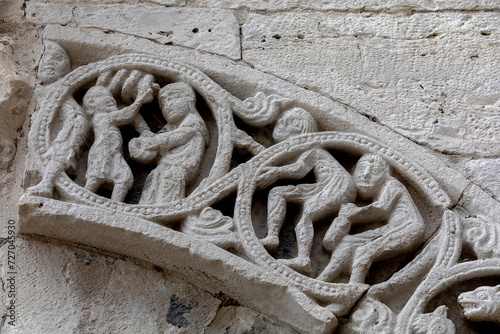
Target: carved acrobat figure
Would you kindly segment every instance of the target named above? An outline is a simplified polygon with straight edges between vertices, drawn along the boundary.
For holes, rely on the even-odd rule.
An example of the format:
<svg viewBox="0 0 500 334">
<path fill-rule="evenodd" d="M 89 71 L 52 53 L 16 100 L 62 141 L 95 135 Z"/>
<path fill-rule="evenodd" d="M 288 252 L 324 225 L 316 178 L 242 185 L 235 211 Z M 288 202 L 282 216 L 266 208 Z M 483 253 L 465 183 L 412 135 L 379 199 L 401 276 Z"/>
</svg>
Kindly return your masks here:
<svg viewBox="0 0 500 334">
<path fill-rule="evenodd" d="M 371 266 L 375 261 L 387 259 L 415 249 L 422 242 L 425 228 L 423 220 L 406 188 L 400 182 L 390 175 L 389 165 L 381 156 L 372 154 L 365 154 L 358 161 L 353 174 L 359 197 L 363 200 L 372 200 L 371 204 L 359 207 L 351 203 L 342 206 L 337 217 L 331 225 L 324 238 L 324 247 L 333 252 L 330 262 L 317 279 L 327 281 L 332 281 L 350 265 L 350 283 L 364 283 L 367 274 Z M 352 235 L 348 235 L 352 225 L 378 224 L 376 228 Z"/>
<path fill-rule="evenodd" d="M 148 176 L 140 200 L 140 204 L 152 204 L 165 203 L 185 197 L 186 186 L 196 178 L 204 155 L 205 148 L 208 144 L 209 138 L 208 130 L 203 120 L 195 108 L 195 94 L 191 86 L 182 82 L 176 82 L 163 87 L 158 94 L 158 98 L 162 113 L 168 123 L 156 134 L 149 132 L 131 140 L 129 144 L 131 157 L 142 162 L 148 162 L 159 156 L 157 166 Z"/>
<path fill-rule="evenodd" d="M 270 192 L 268 199 L 268 232 L 266 237 L 259 241 L 269 250 L 274 250 L 279 244 L 279 234 L 285 218 L 287 202 L 303 204 L 300 218 L 295 228 L 298 251 L 298 257 L 291 259 L 281 260 L 291 267 L 305 273 L 310 273 L 310 256 L 314 235 L 314 228 L 313 223 L 338 211 L 342 204 L 354 200 L 355 196 L 355 188 L 351 176 L 336 160 L 329 152 L 321 148 L 313 148 L 302 153 L 293 163 L 279 167 L 269 167 L 262 179 L 297 178 L 302 178 L 312 170 L 317 182 L 313 184 L 304 184 L 274 187 Z M 273 137 L 276 143 L 301 134 L 316 132 L 317 128 L 316 122 L 308 112 L 301 108 L 294 108 L 284 112 L 277 120 L 273 133 Z"/>
<path fill-rule="evenodd" d="M 62 173 L 76 168 L 78 154 L 87 139 L 90 128 L 90 122 L 87 115 L 77 103 L 72 96 L 68 96 L 60 108 L 60 113 L 63 125 L 57 136 L 52 144 L 50 151 L 50 159 L 43 171 L 43 176 L 42 180 L 39 184 L 28 189 L 27 193 L 33 195 L 52 196 L 54 184 L 57 177 Z M 40 61 L 39 66 L 39 79 L 45 86 L 37 87 L 37 94 L 39 98 L 44 98 L 48 89 L 59 79 L 70 71 L 71 65 L 68 55 L 63 48 L 54 42 L 45 41 L 45 52 Z"/>
<path fill-rule="evenodd" d="M 153 86 L 154 76 L 147 75 L 142 78 L 138 84 L 138 92 L 137 97 L 133 104 L 122 109 L 118 109 L 116 101 L 108 89 L 101 86 L 93 86 L 86 93 L 83 99 L 83 105 L 88 114 L 92 116 L 92 124 L 95 136 L 95 140 L 89 152 L 85 188 L 93 192 L 97 191 L 101 185 L 112 183 L 113 187 L 111 199 L 117 201 L 123 201 L 127 194 L 133 183 L 133 176 L 129 166 L 124 159 L 122 152 L 123 140 L 118 126 L 127 124 L 133 121 L 142 104 L 151 102 L 153 97 Z"/>
</svg>

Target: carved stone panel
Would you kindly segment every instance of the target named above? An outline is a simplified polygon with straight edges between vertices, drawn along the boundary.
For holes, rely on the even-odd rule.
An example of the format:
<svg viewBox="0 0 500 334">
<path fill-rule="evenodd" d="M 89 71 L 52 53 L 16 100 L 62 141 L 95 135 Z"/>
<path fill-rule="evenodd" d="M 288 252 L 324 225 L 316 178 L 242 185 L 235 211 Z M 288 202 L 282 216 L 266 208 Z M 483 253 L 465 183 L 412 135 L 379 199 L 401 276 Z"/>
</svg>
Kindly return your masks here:
<svg viewBox="0 0 500 334">
<path fill-rule="evenodd" d="M 452 184 L 456 175 L 439 162 L 429 171 L 433 157 L 412 143 L 386 133 L 374 124 L 361 123 L 350 111 L 296 87 L 286 95 L 263 73 L 241 78 L 241 85 L 254 88 L 240 91 L 234 81 L 223 80 L 226 61 L 218 59 L 214 66 L 190 64 L 167 57 L 137 53 L 117 55 L 70 70 L 71 60 L 62 46 L 48 40 L 40 68 L 39 104 L 30 135 L 30 155 L 25 182 L 29 187 L 20 202 L 21 232 L 64 239 L 135 257 L 183 274 L 193 282 L 214 287 L 251 308 L 286 323 L 303 333 L 330 333 L 339 328 L 341 333 L 455 333 L 455 324 L 447 316 L 452 313 L 438 296 L 451 286 L 481 278 L 500 277 L 500 261 L 495 243 L 489 244 L 481 233 L 484 222 L 465 222 L 453 208 L 459 197 L 453 190 L 462 181 Z M 465 292 L 454 301 L 466 309 L 463 321 L 494 321 L 497 308 L 475 312 L 477 301 L 485 293 L 488 303 L 496 303 L 494 287 L 483 291 Z M 465 252 L 474 253 L 476 258 L 463 262 Z M 403 148 L 415 148 L 410 155 Z"/>
</svg>

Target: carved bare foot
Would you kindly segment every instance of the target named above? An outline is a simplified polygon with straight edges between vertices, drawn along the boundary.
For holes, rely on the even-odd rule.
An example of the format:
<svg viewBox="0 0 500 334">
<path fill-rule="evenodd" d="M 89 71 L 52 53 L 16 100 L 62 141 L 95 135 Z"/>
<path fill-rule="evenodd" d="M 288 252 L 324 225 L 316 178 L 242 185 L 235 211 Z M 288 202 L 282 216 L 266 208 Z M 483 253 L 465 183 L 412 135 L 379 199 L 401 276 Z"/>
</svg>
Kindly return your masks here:
<svg viewBox="0 0 500 334">
<path fill-rule="evenodd" d="M 269 235 L 264 238 L 260 240 L 261 244 L 267 249 L 271 251 L 275 251 L 279 244 L 279 238 L 276 236 L 269 236 Z"/>
<path fill-rule="evenodd" d="M 311 262 L 309 258 L 301 257 L 295 257 L 297 258 L 289 259 L 281 259 L 277 260 L 285 264 L 291 268 L 306 275 L 309 275 L 311 270 Z"/>
</svg>

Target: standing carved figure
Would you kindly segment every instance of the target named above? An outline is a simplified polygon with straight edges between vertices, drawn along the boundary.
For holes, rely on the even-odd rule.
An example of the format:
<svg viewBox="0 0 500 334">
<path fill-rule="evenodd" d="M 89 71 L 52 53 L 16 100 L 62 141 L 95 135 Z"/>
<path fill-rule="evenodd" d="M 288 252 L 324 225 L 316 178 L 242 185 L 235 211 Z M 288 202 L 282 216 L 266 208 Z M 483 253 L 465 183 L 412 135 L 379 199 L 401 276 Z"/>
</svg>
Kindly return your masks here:
<svg viewBox="0 0 500 334">
<path fill-rule="evenodd" d="M 363 200 L 373 202 L 365 206 L 360 206 L 350 203 L 342 206 L 337 217 L 331 225 L 324 238 L 324 247 L 333 252 L 330 262 L 318 278 L 325 281 L 332 281 L 344 270 L 350 265 L 351 274 L 349 283 L 364 283 L 367 274 L 372 264 L 377 261 L 386 259 L 412 251 L 422 242 L 425 228 L 423 220 L 406 188 L 400 182 L 390 175 L 389 165 L 381 156 L 372 154 L 365 154 L 358 161 L 353 174 L 359 198 Z M 353 235 L 349 235 L 350 228 L 355 225 L 374 226 L 378 226 Z"/>
<path fill-rule="evenodd" d="M 78 154 L 87 139 L 88 133 L 90 129 L 90 122 L 87 115 L 73 97 L 69 95 L 63 103 L 60 109 L 60 118 L 62 121 L 62 126 L 51 146 L 50 151 L 50 159 L 48 163 L 44 168 L 42 181 L 37 185 L 28 189 L 28 193 L 33 195 L 52 196 L 54 183 L 57 177 L 62 173 L 76 168 Z M 56 43 L 51 41 L 45 41 L 45 51 L 39 63 L 39 79 L 45 86 L 37 87 L 37 92 L 38 98 L 42 99 L 46 96 L 47 91 L 56 81 L 69 72 L 71 68 L 71 64 L 68 56 L 64 49 Z"/>
<path fill-rule="evenodd" d="M 266 237 L 261 239 L 261 243 L 269 250 L 275 250 L 279 244 L 279 234 L 285 218 L 287 202 L 303 204 L 300 218 L 296 225 L 295 230 L 297 240 L 298 256 L 294 259 L 280 260 L 295 269 L 306 273 L 310 272 L 310 256 L 314 235 L 314 228 L 313 223 L 334 213 L 339 210 L 341 204 L 354 200 L 355 188 L 350 175 L 329 152 L 321 148 L 313 148 L 302 153 L 293 163 L 279 167 L 269 167 L 264 178 L 278 179 L 283 177 L 290 178 L 302 178 L 313 170 L 317 183 L 282 186 L 275 187 L 270 191 L 268 199 L 268 232 Z M 292 137 L 303 134 L 317 132 L 317 124 L 311 115 L 305 110 L 301 108 L 294 108 L 284 112 L 277 120 L 273 133 L 274 142 L 280 142 Z"/>
<path fill-rule="evenodd" d="M 111 199 L 117 201 L 123 201 L 127 194 L 133 184 L 133 176 L 129 166 L 124 159 L 122 152 L 123 140 L 118 126 L 125 125 L 131 123 L 138 112 L 142 104 L 151 102 L 153 97 L 153 84 L 154 78 L 150 75 L 145 75 L 138 84 L 138 92 L 137 97 L 133 104 L 122 109 L 118 109 L 115 99 L 108 89 L 101 86 L 95 86 L 90 88 L 86 93 L 83 99 L 83 104 L 88 114 L 92 116 L 92 124 L 95 136 L 95 140 L 89 152 L 85 188 L 96 193 L 101 185 L 112 183 L 113 187 Z"/>
<path fill-rule="evenodd" d="M 154 204 L 165 203 L 184 198 L 187 185 L 194 181 L 198 173 L 204 154 L 205 149 L 209 141 L 209 135 L 207 127 L 195 107 L 195 94 L 191 86 L 182 82 L 176 82 L 162 88 L 158 95 L 159 104 L 167 124 L 156 134 L 148 132 L 132 140 L 129 144 L 131 157 L 142 162 L 148 162 L 158 157 L 158 165 L 147 177 L 140 201 L 141 204 Z"/>
</svg>

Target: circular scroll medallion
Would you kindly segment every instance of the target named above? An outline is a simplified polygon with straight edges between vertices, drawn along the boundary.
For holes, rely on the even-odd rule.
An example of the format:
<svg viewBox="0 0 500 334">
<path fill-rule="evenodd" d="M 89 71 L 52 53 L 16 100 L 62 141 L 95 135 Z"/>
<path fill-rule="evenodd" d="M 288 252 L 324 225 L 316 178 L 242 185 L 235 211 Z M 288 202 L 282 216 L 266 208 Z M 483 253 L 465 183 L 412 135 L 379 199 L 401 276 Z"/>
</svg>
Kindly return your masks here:
<svg viewBox="0 0 500 334">
<path fill-rule="evenodd" d="M 291 284 L 295 285 L 307 294 L 324 301 L 334 302 L 341 296 L 347 296 L 354 291 L 356 285 L 360 289 L 360 284 L 330 283 L 316 279 L 291 268 L 281 261 L 270 255 L 269 251 L 262 246 L 261 239 L 257 238 L 255 228 L 256 224 L 255 217 L 252 213 L 252 204 L 255 200 L 255 194 L 259 189 L 259 185 L 269 166 L 278 166 L 288 156 L 297 156 L 312 149 L 321 148 L 331 152 L 343 152 L 358 157 L 368 153 L 377 154 L 387 161 L 391 167 L 392 173 L 395 174 L 416 192 L 423 195 L 426 206 L 435 212 L 432 216 L 425 217 L 426 230 L 425 235 L 427 237 L 433 234 L 441 224 L 440 218 L 445 210 L 450 204 L 450 199 L 433 178 L 421 167 L 394 150 L 368 137 L 351 133 L 329 132 L 322 132 L 297 136 L 287 140 L 271 147 L 261 154 L 257 156 L 242 167 L 242 176 L 239 181 L 238 194 L 235 211 L 235 218 L 246 254 L 259 264 L 264 265 L 288 278 Z"/>
<path fill-rule="evenodd" d="M 327 151 L 345 152 L 358 157 L 366 153 L 378 154 L 390 165 L 392 170 L 405 185 L 410 187 L 421 197 L 420 202 L 433 210 L 436 214 L 423 216 L 434 221 L 425 221 L 427 237 L 435 232 L 441 222 L 436 219 L 450 204 L 450 199 L 435 180 L 419 165 L 409 160 L 402 154 L 368 137 L 352 133 L 330 132 L 319 132 L 296 136 L 269 147 L 248 161 L 231 170 L 230 163 L 234 147 L 232 137 L 234 124 L 232 107 L 235 103 L 241 105 L 242 101 L 232 95 L 196 68 L 185 64 L 167 61 L 148 55 L 122 55 L 78 68 L 56 83 L 42 105 L 34 124 L 36 136 L 32 142 L 35 150 L 39 155 L 43 166 L 51 159 L 51 145 L 58 131 L 54 124 L 62 105 L 67 98 L 92 87 L 103 73 L 115 73 L 121 70 L 136 70 L 150 74 L 164 82 L 173 82 L 182 81 L 193 87 L 206 103 L 215 122 L 217 141 L 212 165 L 206 178 L 185 198 L 162 204 L 147 205 L 122 203 L 96 194 L 75 183 L 67 176 L 59 177 L 56 183 L 59 194 L 68 201 L 109 210 L 118 211 L 140 216 L 156 222 L 165 223 L 182 219 L 192 213 L 199 212 L 238 189 L 234 218 L 241 244 L 247 258 L 259 265 L 268 267 L 272 271 L 279 274 L 308 295 L 318 298 L 332 301 L 340 295 L 345 295 L 361 287 L 354 284 L 328 283 L 300 273 L 275 258 L 262 244 L 256 233 L 252 215 L 252 202 L 267 167 L 278 166 L 289 155 L 298 155 L 312 149 L 321 148 Z"/>
<path fill-rule="evenodd" d="M 209 108 L 216 125 L 216 133 L 217 141 L 214 148 L 215 156 L 209 174 L 197 188 L 186 198 L 163 204 L 147 205 L 121 203 L 95 194 L 85 189 L 74 182 L 68 177 L 59 178 L 57 182 L 58 191 L 63 197 L 75 202 L 89 205 L 102 207 L 141 215 L 148 219 L 160 222 L 165 222 L 185 216 L 191 212 L 195 212 L 208 205 L 218 196 L 229 189 L 234 188 L 238 177 L 236 173 L 228 173 L 233 147 L 231 140 L 232 113 L 230 104 L 238 100 L 200 71 L 191 66 L 181 63 L 166 61 L 150 55 L 134 55 L 115 56 L 105 60 L 80 67 L 73 71 L 56 83 L 42 104 L 34 123 L 36 131 L 36 136 L 32 141 L 35 151 L 39 154 L 42 166 L 47 164 L 54 153 L 50 149 L 58 130 L 54 125 L 65 100 L 79 92 L 87 90 L 105 73 L 116 73 L 121 70 L 136 71 L 152 75 L 160 81 L 167 82 L 184 82 L 190 85 L 203 99 Z"/>
</svg>

